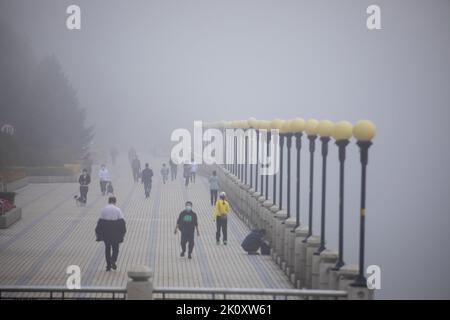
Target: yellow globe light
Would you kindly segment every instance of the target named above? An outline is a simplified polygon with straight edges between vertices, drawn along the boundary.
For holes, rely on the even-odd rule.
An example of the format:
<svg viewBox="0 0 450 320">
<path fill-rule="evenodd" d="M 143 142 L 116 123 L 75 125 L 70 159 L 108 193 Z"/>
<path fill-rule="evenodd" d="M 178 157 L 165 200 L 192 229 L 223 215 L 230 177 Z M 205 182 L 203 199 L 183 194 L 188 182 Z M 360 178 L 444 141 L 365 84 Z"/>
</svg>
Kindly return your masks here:
<svg viewBox="0 0 450 320">
<path fill-rule="evenodd" d="M 353 126 L 350 122 L 346 121 L 341 121 L 337 123 L 336 123 L 333 128 L 332 136 L 336 141 L 343 140 L 347 140 L 351 138 L 353 134 Z"/>
<path fill-rule="evenodd" d="M 271 124 L 271 129 L 276 129 L 280 130 L 284 122 L 283 120 L 279 119 L 274 119 L 273 121 L 272 119 L 270 126 Z"/>
<path fill-rule="evenodd" d="M 332 135 L 333 127 L 334 127 L 334 123 L 328 120 L 321 120 L 318 125 L 317 127 L 317 131 L 320 136 L 323 137 L 328 137 Z"/>
<path fill-rule="evenodd" d="M 307 135 L 314 136 L 312 135 L 317 135 L 317 127 L 319 123 L 316 119 L 309 119 L 306 123 L 305 125 L 305 129 L 304 129 L 307 134 Z"/>
<path fill-rule="evenodd" d="M 289 123 L 289 127 L 290 131 L 295 132 L 301 132 L 304 130 L 305 126 L 305 120 L 302 118 L 295 118 Z"/>
<path fill-rule="evenodd" d="M 256 128 L 257 123 L 258 119 L 257 121 L 254 117 L 252 117 L 247 120 L 249 127 L 254 128 Z"/>
<path fill-rule="evenodd" d="M 370 141 L 374 138 L 376 131 L 376 129 L 375 124 L 368 120 L 360 120 L 353 128 L 353 134 L 358 141 Z"/>
<path fill-rule="evenodd" d="M 266 120 L 262 120 L 258 123 L 260 123 L 260 129 L 270 130 L 271 128 L 271 122 Z"/>
<path fill-rule="evenodd" d="M 284 121 L 281 127 L 280 132 L 281 133 L 285 134 L 290 132 L 290 125 L 288 120 L 287 120 L 285 121 Z"/>
<path fill-rule="evenodd" d="M 246 120 L 242 120 L 241 123 L 241 128 L 244 129 L 248 129 L 249 127 L 248 121 Z"/>
</svg>

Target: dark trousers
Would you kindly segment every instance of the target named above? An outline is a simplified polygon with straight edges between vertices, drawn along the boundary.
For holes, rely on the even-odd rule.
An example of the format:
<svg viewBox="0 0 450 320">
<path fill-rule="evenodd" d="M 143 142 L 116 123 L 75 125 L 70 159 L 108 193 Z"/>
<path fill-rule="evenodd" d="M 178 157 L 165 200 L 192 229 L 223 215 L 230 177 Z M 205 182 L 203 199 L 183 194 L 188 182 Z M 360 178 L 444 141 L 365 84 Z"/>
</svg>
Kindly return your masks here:
<svg viewBox="0 0 450 320">
<path fill-rule="evenodd" d="M 152 185 L 151 182 L 144 182 L 144 188 L 145 196 L 147 199 L 150 195 Z"/>
<path fill-rule="evenodd" d="M 188 176 L 186 176 L 185 179 L 185 186 L 188 186 L 189 184 L 190 177 Z"/>
<path fill-rule="evenodd" d="M 215 205 L 217 200 L 218 194 L 218 190 L 210 190 L 211 198 L 211 205 Z"/>
<path fill-rule="evenodd" d="M 196 173 L 195 172 L 191 172 L 191 174 L 190 178 L 191 182 L 195 183 Z"/>
<path fill-rule="evenodd" d="M 119 243 L 113 243 L 105 242 L 105 255 L 107 266 L 108 267 L 110 267 L 117 262 L 117 260 L 119 252 Z"/>
<path fill-rule="evenodd" d="M 181 248 L 183 253 L 186 252 L 186 246 L 188 242 L 188 254 L 191 254 L 193 250 L 194 246 L 194 232 L 181 232 Z"/>
<path fill-rule="evenodd" d="M 81 185 L 80 188 L 80 196 L 79 201 L 82 203 L 86 203 L 87 201 L 88 186 L 85 186 Z"/>
<path fill-rule="evenodd" d="M 172 181 L 176 179 L 177 177 L 177 168 L 175 167 L 171 167 L 171 179 Z"/>
<path fill-rule="evenodd" d="M 135 182 L 138 182 L 139 180 L 139 176 L 140 174 L 138 169 L 133 169 L 133 177 Z"/>
<path fill-rule="evenodd" d="M 105 195 L 106 193 L 106 189 L 107 181 L 100 181 L 100 188 L 102 195 Z"/>
<path fill-rule="evenodd" d="M 168 179 L 168 175 L 163 174 L 162 177 L 164 185 L 166 183 Z"/>
<path fill-rule="evenodd" d="M 223 241 L 227 241 L 227 217 L 225 216 L 220 216 L 222 217 L 217 217 L 216 222 L 217 231 L 216 232 L 216 241 L 220 241 L 220 236 L 222 231 L 223 239 Z"/>
</svg>

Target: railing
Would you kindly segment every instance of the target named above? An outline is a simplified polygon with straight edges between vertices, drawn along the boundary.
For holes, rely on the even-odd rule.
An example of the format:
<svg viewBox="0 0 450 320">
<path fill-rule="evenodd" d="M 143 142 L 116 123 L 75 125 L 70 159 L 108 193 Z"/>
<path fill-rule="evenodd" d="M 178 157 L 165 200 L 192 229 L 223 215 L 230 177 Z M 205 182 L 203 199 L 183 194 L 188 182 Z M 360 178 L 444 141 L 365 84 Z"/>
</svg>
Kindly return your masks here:
<svg viewBox="0 0 450 320">
<path fill-rule="evenodd" d="M 329 290 L 287 289 L 271 289 L 249 288 L 195 288 L 173 287 L 157 287 L 153 289 L 154 299 L 178 299 L 177 295 L 186 295 L 181 298 L 186 299 L 200 298 L 197 296 L 204 296 L 204 299 L 227 299 L 227 297 L 245 296 L 250 298 L 253 297 L 267 297 L 275 300 L 280 297 L 286 300 L 290 297 L 307 299 L 310 298 L 347 298 L 347 291 Z M 51 299 L 94 299 L 98 300 L 113 299 L 126 299 L 127 293 L 126 288 L 118 287 L 83 287 L 80 289 L 69 289 L 65 287 L 47 286 L 0 286 L 0 299 Z"/>
</svg>

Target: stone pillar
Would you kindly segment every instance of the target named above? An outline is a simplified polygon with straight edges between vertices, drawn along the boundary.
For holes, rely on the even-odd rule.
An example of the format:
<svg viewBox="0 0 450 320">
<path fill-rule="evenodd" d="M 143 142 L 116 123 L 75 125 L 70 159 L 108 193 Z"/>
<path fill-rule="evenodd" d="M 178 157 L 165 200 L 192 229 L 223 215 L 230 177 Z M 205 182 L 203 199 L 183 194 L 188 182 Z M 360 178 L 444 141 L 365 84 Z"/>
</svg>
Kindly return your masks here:
<svg viewBox="0 0 450 320">
<path fill-rule="evenodd" d="M 271 228 L 271 223 L 272 213 L 270 209 L 273 205 L 273 203 L 269 200 L 267 200 L 263 202 L 262 214 L 264 215 L 262 216 L 263 222 L 263 228 L 267 231 L 269 231 Z M 269 242 L 271 241 L 269 238 Z"/>
<path fill-rule="evenodd" d="M 321 253 L 320 257 L 321 259 L 319 263 L 319 270 L 318 288 L 321 289 L 326 290 L 330 289 L 329 282 L 330 277 L 330 273 L 332 269 L 336 264 L 338 257 L 338 252 L 333 250 L 325 250 Z"/>
<path fill-rule="evenodd" d="M 128 271 L 128 277 L 132 280 L 129 280 L 126 287 L 127 291 L 127 300 L 153 300 L 153 285 L 152 280 L 153 272 L 149 267 L 145 266 L 138 266 Z"/>
<path fill-rule="evenodd" d="M 305 283 L 306 273 L 306 243 L 303 242 L 307 235 L 309 231 L 308 227 L 304 226 L 301 226 L 296 229 L 295 234 L 295 246 L 294 253 L 295 251 L 294 264 L 294 274 L 291 280 L 294 284 L 296 288 L 301 288 L 301 283 L 302 285 Z"/>
<path fill-rule="evenodd" d="M 278 206 L 273 205 L 270 209 L 271 214 L 269 222 L 269 230 L 265 230 L 268 231 L 265 233 L 270 233 L 270 239 L 271 237 L 270 244 L 272 249 L 271 251 L 272 257 L 274 257 L 275 245 L 276 224 L 277 219 L 278 220 L 275 216 L 276 214 L 279 210 Z"/>
<path fill-rule="evenodd" d="M 257 200 L 258 205 L 257 206 L 257 214 L 258 228 L 260 229 L 264 227 L 263 215 L 263 211 L 264 209 L 263 204 L 265 200 L 265 197 L 261 195 Z"/>
<path fill-rule="evenodd" d="M 259 204 L 258 200 L 261 195 L 259 192 L 254 192 L 252 195 L 251 205 L 252 209 L 252 227 L 256 229 L 260 227 L 260 226 L 258 223 Z"/>
<path fill-rule="evenodd" d="M 338 290 L 343 290 L 348 292 L 348 299 L 353 300 L 369 300 L 373 299 L 374 295 L 373 294 L 373 290 L 370 290 L 366 287 L 354 287 L 350 285 L 355 281 L 356 277 L 357 279 L 359 269 L 357 265 L 345 265 L 337 272 L 338 276 Z"/>
<path fill-rule="evenodd" d="M 284 221 L 284 265 L 282 262 L 282 268 L 285 272 L 289 279 L 292 272 L 293 274 L 294 266 L 294 262 L 295 234 L 295 230 L 294 230 L 296 222 L 295 218 L 292 217 Z"/>
<path fill-rule="evenodd" d="M 275 214 L 275 218 L 276 218 L 274 227 L 275 247 L 275 251 L 273 257 L 276 263 L 280 266 L 281 266 L 282 261 L 284 261 L 284 222 L 287 218 L 287 214 L 285 210 L 280 210 Z"/>
<path fill-rule="evenodd" d="M 305 282 L 303 286 L 306 286 L 306 288 L 312 288 L 312 266 L 314 253 L 318 250 L 317 249 L 320 245 L 320 238 L 317 236 L 313 236 L 309 237 L 306 243 L 306 273 Z"/>
</svg>

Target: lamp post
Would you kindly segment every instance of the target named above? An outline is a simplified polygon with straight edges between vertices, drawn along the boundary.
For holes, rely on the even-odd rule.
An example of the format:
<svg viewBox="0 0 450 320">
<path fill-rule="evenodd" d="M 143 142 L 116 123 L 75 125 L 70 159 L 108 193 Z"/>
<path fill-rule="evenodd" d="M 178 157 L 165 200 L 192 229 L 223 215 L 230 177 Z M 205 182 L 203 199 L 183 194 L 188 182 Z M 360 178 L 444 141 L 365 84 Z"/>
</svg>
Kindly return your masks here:
<svg viewBox="0 0 450 320">
<path fill-rule="evenodd" d="M 255 141 L 253 141 L 253 134 L 251 135 L 250 144 L 250 153 L 249 157 L 251 160 L 249 164 L 250 176 L 249 178 L 250 184 L 251 189 L 253 186 L 253 148 Z M 254 118 L 252 117 L 247 120 L 248 126 L 250 130 L 254 130 L 256 125 L 256 121 L 258 121 Z M 247 140 L 248 142 L 248 138 L 247 136 Z"/>
<path fill-rule="evenodd" d="M 278 130 L 279 136 L 280 141 L 282 141 L 281 140 L 280 133 L 283 125 L 285 121 L 284 121 L 280 119 L 274 119 L 271 123 L 271 128 L 274 130 Z M 277 195 L 277 172 L 274 172 L 273 177 L 273 204 L 276 205 Z M 274 161 L 278 161 L 281 160 L 274 157 L 273 157 Z M 281 142 L 280 143 L 280 147 L 281 146 Z"/>
<path fill-rule="evenodd" d="M 269 128 L 267 131 L 267 140 L 266 147 L 267 145 L 266 154 L 266 161 L 268 161 L 270 153 L 271 132 Z M 266 172 L 265 187 L 265 197 L 267 201 L 269 197 L 269 176 L 268 172 Z M 267 167 L 269 166 L 267 163 Z"/>
<path fill-rule="evenodd" d="M 301 118 L 297 118 L 292 121 L 291 127 L 291 131 L 293 132 L 296 139 L 296 196 L 296 223 L 294 229 L 291 231 L 294 232 L 300 225 L 300 163 L 301 159 L 300 159 L 302 131 L 304 130 L 305 124 L 305 120 Z"/>
<path fill-rule="evenodd" d="M 307 242 L 308 238 L 312 235 L 313 223 L 313 195 L 314 173 L 314 159 L 315 145 L 315 141 L 317 137 L 317 131 L 318 121 L 315 119 L 311 119 L 306 122 L 305 126 L 305 130 L 307 137 L 309 141 L 310 161 L 310 166 L 309 189 L 309 228 L 308 233 L 303 242 Z"/>
<path fill-rule="evenodd" d="M 258 190 L 258 185 L 259 161 L 259 123 L 257 120 L 255 125 L 256 131 L 256 156 L 255 175 L 255 192 L 259 191 Z"/>
<path fill-rule="evenodd" d="M 268 141 L 269 137 L 269 132 L 268 132 L 270 129 L 270 123 L 269 121 L 261 120 L 260 122 L 259 120 L 260 129 L 261 129 L 265 130 L 266 134 L 266 138 Z M 261 175 L 261 195 L 264 196 L 264 175 Z M 264 152 L 262 152 L 261 155 L 262 159 L 261 163 L 265 163 L 264 158 Z M 263 148 L 262 150 L 264 150 Z M 267 189 L 266 190 L 267 192 Z"/>
<path fill-rule="evenodd" d="M 367 287 L 367 282 L 364 273 L 364 257 L 365 235 L 365 221 L 366 213 L 365 215 L 366 203 L 366 169 L 368 162 L 368 150 L 372 143 L 371 141 L 375 135 L 376 128 L 372 122 L 365 120 L 357 122 L 353 129 L 353 134 L 358 141 L 357 144 L 360 149 L 361 175 L 361 195 L 360 218 L 360 237 L 359 260 L 359 274 L 352 286 L 359 287 Z"/>
<path fill-rule="evenodd" d="M 280 148 L 280 174 L 279 193 L 279 210 L 282 210 L 283 198 L 283 176 L 284 156 L 283 158 L 284 150 L 284 141 L 285 135 L 284 128 L 283 130 L 284 124 L 280 132 L 280 138 L 279 142 Z"/>
<path fill-rule="evenodd" d="M 327 164 L 328 146 L 334 125 L 331 121 L 327 120 L 323 120 L 319 122 L 317 129 L 319 134 L 322 145 L 321 151 L 322 157 L 322 186 L 321 209 L 321 238 L 320 245 L 314 255 L 320 255 L 321 252 L 326 249 L 325 244 L 325 237 L 326 215 L 326 182 Z"/>
<path fill-rule="evenodd" d="M 332 270 L 337 271 L 346 264 L 343 259 L 344 255 L 344 244 L 343 240 L 344 234 L 344 190 L 344 167 L 346 155 L 346 148 L 352 135 L 352 131 L 353 127 L 352 124 L 346 121 L 341 121 L 334 126 L 332 136 L 336 141 L 335 143 L 338 147 L 340 168 L 339 171 L 339 230 L 338 260 Z"/>
<path fill-rule="evenodd" d="M 287 215 L 287 219 L 289 219 L 291 215 L 290 213 L 291 203 L 291 156 L 292 136 L 293 136 L 292 132 L 290 132 L 289 124 L 288 123 L 288 128 L 289 132 L 287 133 L 286 134 L 286 138 L 287 158 L 287 205 L 286 209 Z"/>
</svg>

